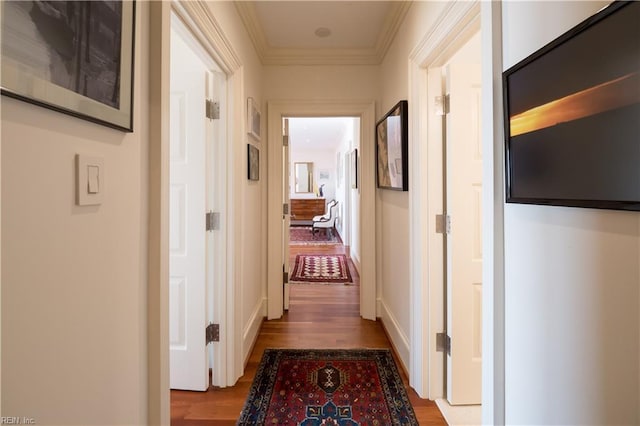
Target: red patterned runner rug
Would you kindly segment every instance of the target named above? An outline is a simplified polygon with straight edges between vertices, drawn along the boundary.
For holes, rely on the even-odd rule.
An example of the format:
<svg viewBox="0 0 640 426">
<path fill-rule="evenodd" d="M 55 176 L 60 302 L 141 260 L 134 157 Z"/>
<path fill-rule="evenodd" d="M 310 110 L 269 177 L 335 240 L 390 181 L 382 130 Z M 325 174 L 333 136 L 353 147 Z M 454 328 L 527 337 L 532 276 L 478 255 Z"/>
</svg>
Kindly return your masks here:
<svg viewBox="0 0 640 426">
<path fill-rule="evenodd" d="M 290 244 L 295 245 L 330 245 L 341 244 L 341 241 L 335 230 L 328 231 L 324 229 L 320 230 L 313 234 L 311 227 L 290 227 Z"/>
<path fill-rule="evenodd" d="M 349 426 L 362 425 L 418 425 L 414 412 L 390 351 L 385 349 L 324 350 L 266 349 L 264 353 L 237 425 L 298 425 L 302 426 L 331 425 Z"/>
<path fill-rule="evenodd" d="M 295 260 L 295 264 L 290 279 L 290 283 L 352 283 L 352 280 L 348 265 L 348 260 L 346 256 L 342 254 L 334 255 L 324 255 L 316 254 L 306 255 L 298 254 Z"/>
</svg>

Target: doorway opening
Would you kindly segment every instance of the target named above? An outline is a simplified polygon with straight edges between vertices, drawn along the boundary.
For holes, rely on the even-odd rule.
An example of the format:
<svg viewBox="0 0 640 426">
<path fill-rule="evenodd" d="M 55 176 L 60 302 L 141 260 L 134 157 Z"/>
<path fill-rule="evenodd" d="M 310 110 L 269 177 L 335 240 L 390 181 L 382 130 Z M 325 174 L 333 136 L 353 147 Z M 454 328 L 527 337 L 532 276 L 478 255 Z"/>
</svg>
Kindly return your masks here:
<svg viewBox="0 0 640 426">
<path fill-rule="evenodd" d="M 375 230 L 375 216 L 374 159 L 373 144 L 368 143 L 373 137 L 375 107 L 372 102 L 272 101 L 268 103 L 269 134 L 268 159 L 268 179 L 273 182 L 283 182 L 283 185 L 274 185 L 268 203 L 268 227 L 271 231 L 268 236 L 267 265 L 268 278 L 267 291 L 267 316 L 268 320 L 281 318 L 284 313 L 284 301 L 288 284 L 283 283 L 288 279 L 286 274 L 289 263 L 285 251 L 285 246 L 288 250 L 289 208 L 290 191 L 288 182 L 290 166 L 286 164 L 289 159 L 288 152 L 288 142 L 289 138 L 288 119 L 292 117 L 354 117 L 359 119 L 359 125 L 355 125 L 354 132 L 358 136 L 354 141 L 364 141 L 358 151 L 358 165 L 362 166 L 358 172 L 361 184 L 357 189 L 360 211 L 367 211 L 367 215 L 359 214 L 359 238 L 350 237 L 351 253 L 353 259 L 353 245 L 357 242 L 359 248 L 358 252 L 357 265 L 360 277 L 360 294 L 359 298 L 360 316 L 365 319 L 376 320 Z M 331 169 L 337 168 L 333 162 Z"/>
<path fill-rule="evenodd" d="M 451 416 L 471 416 L 466 420 L 480 421 L 482 362 L 482 145 L 481 118 L 481 50 L 480 35 L 477 31 L 439 67 L 431 67 L 428 72 L 434 74 L 434 91 L 440 90 L 443 102 L 443 196 L 445 229 L 444 238 L 444 295 L 443 308 L 447 346 L 444 352 L 444 400 L 440 401 L 441 410 Z M 475 406 L 476 410 L 468 407 L 463 410 L 456 409 L 451 406 Z M 441 83 L 438 89 L 438 73 Z"/>
<path fill-rule="evenodd" d="M 212 384 L 225 387 L 227 378 L 223 355 L 224 339 L 215 347 L 208 344 L 203 337 L 206 325 L 214 322 L 224 325 L 219 307 L 224 298 L 220 296 L 225 274 L 224 255 L 225 237 L 221 231 L 225 224 L 224 212 L 225 202 L 224 176 L 226 172 L 222 159 L 225 155 L 225 136 L 224 111 L 217 117 L 206 115 L 203 106 L 208 102 L 224 104 L 226 91 L 226 76 L 178 16 L 172 11 L 170 38 L 171 47 L 170 72 L 169 213 L 169 313 L 170 389 L 205 391 Z"/>
<path fill-rule="evenodd" d="M 283 191 L 290 207 L 289 215 L 284 217 L 284 269 L 289 277 L 289 285 L 285 285 L 284 309 L 294 318 L 310 310 L 305 300 L 338 298 L 359 317 L 360 309 L 359 279 L 360 239 L 360 195 L 357 183 L 358 148 L 360 144 L 360 117 L 284 117 L 283 125 L 289 141 L 284 148 L 283 165 Z M 290 297 L 296 302 L 290 304 Z M 313 272 L 305 272 L 314 267 Z"/>
<path fill-rule="evenodd" d="M 474 278 L 470 284 L 460 284 L 461 272 L 482 270 L 482 266 L 460 264 L 451 256 L 457 250 L 469 255 L 469 264 L 482 259 L 482 224 L 480 218 L 482 188 L 477 181 L 464 189 L 473 189 L 474 193 L 462 192 L 458 195 L 450 193 L 456 179 L 466 182 L 469 174 L 460 163 L 465 155 L 454 149 L 465 145 L 454 140 L 461 129 L 474 132 L 468 141 L 475 144 L 469 152 L 475 162 L 480 161 L 483 150 L 480 136 L 479 103 L 473 117 L 467 107 L 481 92 L 478 84 L 473 95 L 453 93 L 447 98 L 448 89 L 457 84 L 454 62 L 466 62 L 459 57 L 467 50 L 476 55 L 469 63 L 480 64 L 480 4 L 458 3 L 439 18 L 438 31 L 427 34 L 410 58 L 410 104 L 415 106 L 410 128 L 415 143 L 410 148 L 410 159 L 414 172 L 410 198 L 412 290 L 411 341 L 411 383 L 421 397 L 437 400 L 449 424 L 480 424 L 481 418 L 480 399 L 481 390 L 482 306 L 482 280 Z M 467 358 L 477 369 L 472 381 L 459 374 L 455 358 Z M 470 217 L 475 217 L 472 228 L 477 228 L 477 234 L 463 236 L 461 243 L 453 238 L 465 233 Z M 455 395 L 466 387 L 475 391 L 474 401 L 464 400 Z M 461 288 L 473 299 L 460 302 L 455 294 Z M 452 206 L 455 198 L 466 202 L 463 208 Z M 459 118 L 461 110 L 467 111 L 462 126 Z M 462 247 L 474 243 L 472 248 Z"/>
</svg>

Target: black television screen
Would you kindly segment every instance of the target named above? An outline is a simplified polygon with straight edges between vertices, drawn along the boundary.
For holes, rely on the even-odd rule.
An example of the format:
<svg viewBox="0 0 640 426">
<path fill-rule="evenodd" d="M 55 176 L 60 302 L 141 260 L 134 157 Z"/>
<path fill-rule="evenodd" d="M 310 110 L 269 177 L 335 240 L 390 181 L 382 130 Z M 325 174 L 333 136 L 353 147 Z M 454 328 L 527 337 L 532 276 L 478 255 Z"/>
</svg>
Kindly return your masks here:
<svg viewBox="0 0 640 426">
<path fill-rule="evenodd" d="M 633 210 L 640 210 L 640 2 L 614 2 L 503 73 L 506 153 L 506 202 Z"/>
</svg>

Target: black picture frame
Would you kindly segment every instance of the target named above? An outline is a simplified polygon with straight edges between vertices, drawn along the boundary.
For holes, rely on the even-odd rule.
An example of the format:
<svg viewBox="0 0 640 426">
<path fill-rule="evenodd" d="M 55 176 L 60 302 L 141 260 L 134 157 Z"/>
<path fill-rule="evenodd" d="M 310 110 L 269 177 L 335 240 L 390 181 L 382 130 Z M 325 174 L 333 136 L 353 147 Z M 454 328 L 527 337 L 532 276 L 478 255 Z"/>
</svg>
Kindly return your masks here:
<svg viewBox="0 0 640 426">
<path fill-rule="evenodd" d="M 259 174 L 260 176 L 259 167 L 259 149 L 251 144 L 248 144 L 247 157 L 247 170 L 248 176 L 247 176 L 250 181 L 259 181 Z"/>
<path fill-rule="evenodd" d="M 512 203 L 640 211 L 640 94 L 640 2 L 615 2 L 585 20 L 510 68 L 503 73 L 506 203 Z"/>
<path fill-rule="evenodd" d="M 408 103 L 406 100 L 401 100 L 376 123 L 376 183 L 378 188 L 402 191 L 408 191 L 409 186 L 408 171 Z"/>
<path fill-rule="evenodd" d="M 126 132 L 133 132 L 133 102 L 136 1 L 67 1 L 45 2 L 28 1 L 16 2 L 3 2 L 1 59 L 2 65 L 1 91 L 3 95 Z"/>
<path fill-rule="evenodd" d="M 354 148 L 350 153 L 351 181 L 351 189 L 358 189 L 358 171 L 359 173 L 358 166 L 358 149 Z"/>
</svg>

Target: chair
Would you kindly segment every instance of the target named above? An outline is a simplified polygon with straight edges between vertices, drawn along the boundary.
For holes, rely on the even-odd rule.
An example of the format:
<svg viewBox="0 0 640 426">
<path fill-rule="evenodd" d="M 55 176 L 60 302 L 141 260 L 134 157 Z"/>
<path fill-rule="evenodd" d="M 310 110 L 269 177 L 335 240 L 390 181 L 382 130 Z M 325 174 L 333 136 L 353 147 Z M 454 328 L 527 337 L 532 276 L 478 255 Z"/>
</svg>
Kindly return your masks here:
<svg viewBox="0 0 640 426">
<path fill-rule="evenodd" d="M 327 210 L 325 214 L 321 215 L 315 216 L 312 221 L 312 234 L 315 235 L 315 233 L 321 229 L 325 229 L 325 232 L 328 232 L 333 229 L 335 225 L 336 215 L 335 211 L 338 201 L 332 199 L 327 205 Z"/>
</svg>

